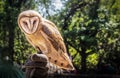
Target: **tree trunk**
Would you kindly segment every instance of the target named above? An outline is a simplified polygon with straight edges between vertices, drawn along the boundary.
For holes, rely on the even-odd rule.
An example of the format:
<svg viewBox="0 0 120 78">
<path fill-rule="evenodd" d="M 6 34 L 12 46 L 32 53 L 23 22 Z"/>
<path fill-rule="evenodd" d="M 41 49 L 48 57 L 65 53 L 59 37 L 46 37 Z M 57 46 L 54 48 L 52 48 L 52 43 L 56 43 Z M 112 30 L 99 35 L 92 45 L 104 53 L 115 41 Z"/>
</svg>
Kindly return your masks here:
<svg viewBox="0 0 120 78">
<path fill-rule="evenodd" d="M 14 57 L 14 26 L 10 25 L 12 26 L 9 26 L 9 45 L 10 57 L 13 61 L 14 60 L 13 55 Z"/>
<path fill-rule="evenodd" d="M 86 62 L 87 54 L 84 52 L 87 50 L 83 49 L 82 48 L 81 57 L 81 67 L 82 73 L 86 73 Z"/>
<path fill-rule="evenodd" d="M 13 2 L 11 0 L 7 2 L 6 0 L 6 5 L 7 7 L 4 7 L 7 9 L 5 10 L 7 14 L 6 23 L 7 23 L 6 26 L 7 26 L 9 35 L 8 36 L 8 42 L 9 52 L 9 56 L 12 61 L 14 61 L 14 56 L 13 58 L 14 54 L 14 38 L 15 34 L 14 30 L 16 25 L 15 21 L 16 22 L 12 15 L 14 14 L 14 9 L 12 9 L 16 7 L 13 6 Z M 11 7 L 12 8 L 7 8 L 9 7 L 7 6 Z M 8 4 L 7 5 L 7 3 L 8 3 Z"/>
</svg>

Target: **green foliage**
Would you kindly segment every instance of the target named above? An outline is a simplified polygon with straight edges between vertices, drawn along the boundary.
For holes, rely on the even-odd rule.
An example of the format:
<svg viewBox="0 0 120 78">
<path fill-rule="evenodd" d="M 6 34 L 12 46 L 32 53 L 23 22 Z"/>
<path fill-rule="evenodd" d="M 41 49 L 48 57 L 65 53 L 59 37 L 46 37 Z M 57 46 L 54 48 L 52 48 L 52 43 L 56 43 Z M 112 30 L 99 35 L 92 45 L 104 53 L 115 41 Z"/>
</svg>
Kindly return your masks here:
<svg viewBox="0 0 120 78">
<path fill-rule="evenodd" d="M 0 18 L 3 18 L 1 19 L 0 20 L 0 42 L 1 46 L 8 46 L 9 53 L 8 51 L 8 53 L 10 58 L 18 63 L 24 63 L 27 58 L 29 55 L 30 54 L 34 52 L 36 51 L 29 45 L 29 44 L 22 33 L 21 32 L 17 24 L 17 21 L 18 15 L 22 10 L 31 9 L 35 8 L 35 5 L 33 0 L 29 0 L 29 1 L 25 0 L 23 1 L 19 0 L 15 1 L 7 0 L 2 1 L 4 0 L 0 1 Z M 29 3 L 30 6 L 28 6 Z M 27 5 L 27 8 L 26 6 Z"/>
<path fill-rule="evenodd" d="M 3 12 L 4 8 L 3 9 L 4 4 L 3 1 L 0 1 L 0 13 Z"/>
<path fill-rule="evenodd" d="M 84 63 L 85 61 L 81 59 L 85 57 L 87 65 L 88 68 L 96 66 L 98 62 L 102 62 L 98 59 L 103 55 L 102 61 L 103 60 L 110 58 L 111 53 L 114 54 L 117 52 L 119 52 L 119 34 L 120 30 L 119 25 L 119 12 L 116 12 L 120 10 L 116 10 L 114 11 L 115 8 L 119 9 L 119 7 L 117 7 L 119 3 L 119 1 L 115 0 L 92 0 L 90 1 L 86 0 L 79 2 L 79 0 L 71 1 L 73 0 L 69 0 L 65 2 L 65 8 L 61 13 L 59 19 L 58 19 L 60 23 L 60 27 L 65 40 L 66 46 L 68 46 L 69 50 L 68 50 L 73 57 L 73 62 L 80 68 L 83 62 Z M 93 60 L 89 60 L 92 58 L 93 58 Z M 118 54 L 117 58 L 119 56 Z M 106 62 L 108 62 L 107 60 Z M 60 21 L 61 20 L 63 21 Z"/>
<path fill-rule="evenodd" d="M 87 57 L 87 68 L 95 68 L 98 63 L 98 54 L 95 53 L 90 55 Z"/>
</svg>

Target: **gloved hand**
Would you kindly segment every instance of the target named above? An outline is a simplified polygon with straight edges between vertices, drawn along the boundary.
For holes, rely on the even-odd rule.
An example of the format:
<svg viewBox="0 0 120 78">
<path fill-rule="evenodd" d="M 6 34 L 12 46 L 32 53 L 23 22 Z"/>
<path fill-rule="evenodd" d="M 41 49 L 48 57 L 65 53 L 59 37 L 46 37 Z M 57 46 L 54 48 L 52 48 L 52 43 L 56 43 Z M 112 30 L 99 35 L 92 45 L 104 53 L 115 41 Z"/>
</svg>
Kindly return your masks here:
<svg viewBox="0 0 120 78">
<path fill-rule="evenodd" d="M 47 68 L 48 59 L 46 55 L 42 54 L 34 54 L 32 55 L 31 55 L 25 65 L 26 69 L 26 78 L 41 78 L 39 77 L 43 78 L 46 78 L 48 74 L 48 66 Z"/>
</svg>

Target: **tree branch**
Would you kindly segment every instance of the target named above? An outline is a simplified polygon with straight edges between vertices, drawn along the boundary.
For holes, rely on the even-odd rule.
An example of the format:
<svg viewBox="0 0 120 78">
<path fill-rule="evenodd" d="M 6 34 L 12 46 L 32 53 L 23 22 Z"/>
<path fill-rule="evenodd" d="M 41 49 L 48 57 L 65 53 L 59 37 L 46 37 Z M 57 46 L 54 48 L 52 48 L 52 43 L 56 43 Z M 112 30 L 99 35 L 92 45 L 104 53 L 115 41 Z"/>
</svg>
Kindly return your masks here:
<svg viewBox="0 0 120 78">
<path fill-rule="evenodd" d="M 78 50 L 73 44 L 66 40 L 67 44 L 74 48 L 77 52 L 79 52 L 79 48 Z"/>
</svg>

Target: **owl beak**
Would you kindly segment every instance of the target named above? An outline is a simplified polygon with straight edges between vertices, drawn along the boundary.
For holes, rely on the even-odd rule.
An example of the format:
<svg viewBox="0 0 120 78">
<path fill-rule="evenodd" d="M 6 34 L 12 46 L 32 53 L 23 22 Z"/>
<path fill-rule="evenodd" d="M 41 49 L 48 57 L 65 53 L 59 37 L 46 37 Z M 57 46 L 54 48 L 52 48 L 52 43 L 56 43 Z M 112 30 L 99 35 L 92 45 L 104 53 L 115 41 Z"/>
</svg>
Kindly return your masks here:
<svg viewBox="0 0 120 78">
<path fill-rule="evenodd" d="M 32 30 L 33 24 L 31 20 L 29 18 L 29 23 L 28 27 L 31 32 Z"/>
</svg>

